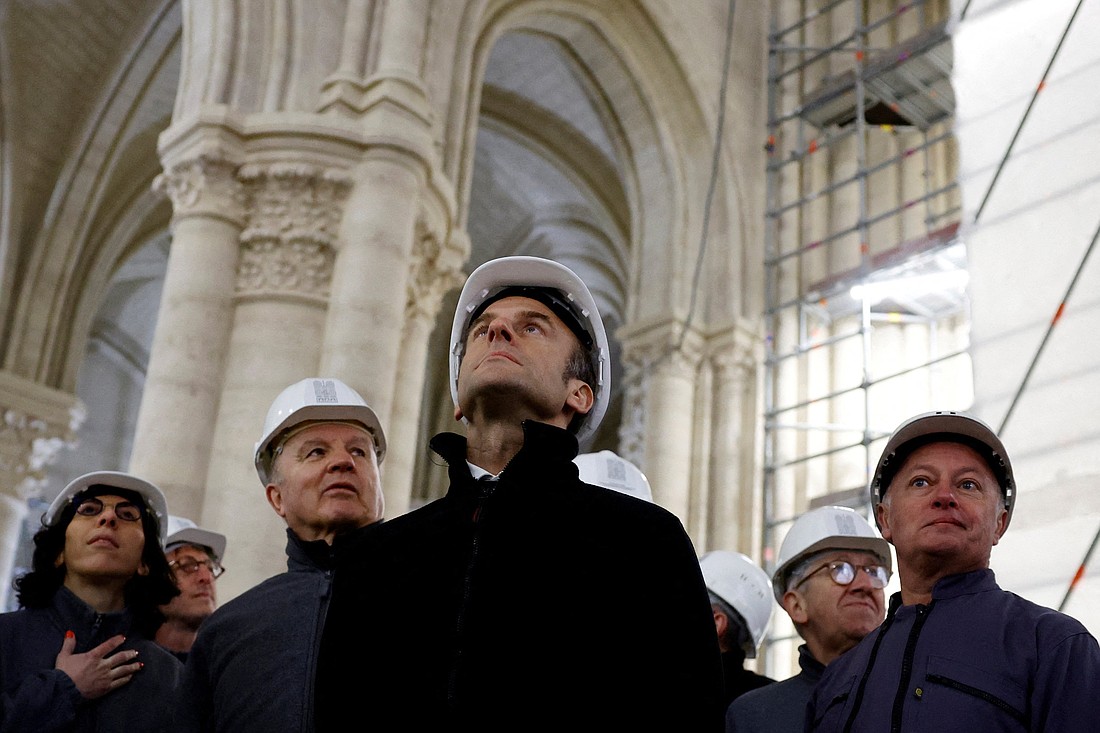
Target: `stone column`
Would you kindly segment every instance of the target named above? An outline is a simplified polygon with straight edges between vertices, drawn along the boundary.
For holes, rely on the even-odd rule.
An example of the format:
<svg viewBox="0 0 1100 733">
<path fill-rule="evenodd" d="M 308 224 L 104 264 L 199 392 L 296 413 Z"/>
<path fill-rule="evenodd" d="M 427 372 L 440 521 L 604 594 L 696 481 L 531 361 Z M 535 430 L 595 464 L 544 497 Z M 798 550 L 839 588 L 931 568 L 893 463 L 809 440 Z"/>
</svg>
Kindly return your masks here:
<svg viewBox="0 0 1100 733">
<path fill-rule="evenodd" d="M 700 530 L 693 526 L 691 507 L 693 470 L 692 455 L 696 435 L 695 402 L 696 370 L 700 360 L 701 337 L 692 331 L 681 345 L 679 335 L 683 327 L 678 320 L 625 325 L 618 334 L 623 350 L 625 389 L 623 427 L 620 446 L 624 457 L 640 466 L 651 484 L 655 502 L 676 514 L 695 539 Z"/>
<path fill-rule="evenodd" d="M 385 428 L 389 425 L 400 356 L 415 226 L 423 184 L 423 172 L 415 158 L 381 148 L 370 151 L 356 173 L 356 184 L 350 195 L 340 233 L 340 246 L 334 265 L 331 293 L 321 351 L 320 372 L 344 378 L 359 375 L 351 380 L 378 414 Z"/>
<path fill-rule="evenodd" d="M 763 360 L 763 346 L 759 337 L 747 328 L 734 326 L 712 338 L 708 358 L 714 374 L 712 400 L 714 411 L 709 454 L 712 458 L 711 487 L 706 521 L 707 533 L 706 549 L 721 549 L 738 551 L 759 559 L 763 509 L 761 486 L 755 469 L 759 453 L 757 437 L 753 429 L 760 406 L 757 367 Z"/>
<path fill-rule="evenodd" d="M 130 471 L 156 483 L 166 494 L 171 513 L 198 518 L 210 455 L 210 436 L 214 431 L 233 306 L 232 298 L 238 254 L 238 238 L 243 223 L 240 190 L 235 174 L 238 165 L 214 139 L 219 133 L 199 129 L 182 151 L 173 145 L 161 149 L 166 169 L 154 185 L 170 196 L 174 209 L 172 224 L 173 238 L 130 463 Z"/>
<path fill-rule="evenodd" d="M 328 306 L 340 219 L 352 177 L 343 170 L 298 160 L 243 165 L 238 176 L 246 195 L 248 222 L 240 237 L 240 262 L 234 287 L 236 304 L 216 425 L 211 442 L 211 463 L 207 479 L 203 524 L 230 534 L 233 572 L 218 582 L 222 597 L 229 598 L 285 568 L 285 524 L 269 505 L 253 464 L 254 446 L 261 436 L 267 409 L 274 398 L 287 385 L 309 376 L 330 376 L 319 368 L 326 310 Z M 289 149 L 284 154 L 296 158 Z"/>
<path fill-rule="evenodd" d="M 27 499 L 41 496 L 46 482 L 46 470 L 55 460 L 60 450 L 73 444 L 77 431 L 85 416 L 84 408 L 74 395 L 54 390 L 6 371 L 0 371 L 0 608 L 6 607 L 24 521 L 27 517 Z"/>
<path fill-rule="evenodd" d="M 402 366 L 397 376 L 390 422 L 385 428 L 390 448 L 386 456 L 384 487 L 387 518 L 392 518 L 408 512 L 417 456 L 422 455 L 426 447 L 418 437 L 420 425 L 428 343 L 437 319 L 441 302 L 447 292 L 462 285 L 464 281 L 462 266 L 468 256 L 470 244 L 465 232 L 455 231 L 445 244 L 420 224 L 413 254 L 413 275 L 409 283 L 405 327 L 399 361 Z"/>
</svg>

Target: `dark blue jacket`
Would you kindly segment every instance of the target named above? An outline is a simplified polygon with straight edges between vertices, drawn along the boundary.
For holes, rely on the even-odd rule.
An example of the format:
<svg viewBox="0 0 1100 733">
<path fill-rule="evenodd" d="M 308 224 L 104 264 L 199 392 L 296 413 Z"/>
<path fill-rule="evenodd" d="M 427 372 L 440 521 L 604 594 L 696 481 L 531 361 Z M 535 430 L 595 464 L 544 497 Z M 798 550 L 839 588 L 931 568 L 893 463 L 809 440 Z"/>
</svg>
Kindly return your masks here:
<svg viewBox="0 0 1100 733">
<path fill-rule="evenodd" d="M 436 435 L 430 446 L 449 463 L 450 487 L 445 497 L 381 525 L 378 544 L 361 562 L 359 575 L 344 574 L 337 585 L 319 673 L 318 711 L 329 717 L 324 730 L 341 730 L 341 721 L 366 715 L 372 731 L 617 731 L 621 730 L 720 731 L 722 726 L 722 672 L 711 608 L 693 545 L 677 517 L 657 505 L 580 481 L 574 462 L 578 444 L 571 432 L 526 420 L 524 445 L 493 484 L 482 484 L 470 477 L 464 437 L 453 434 Z"/>
<path fill-rule="evenodd" d="M 1095 732 L 1100 724 L 1100 646 L 1079 621 L 1000 589 L 990 569 L 945 577 L 934 585 L 932 603 L 901 606 L 900 594 L 893 595 L 885 623 L 828 667 L 813 696 L 808 729 L 823 731 L 926 731 L 972 733 L 978 731 Z"/>
<path fill-rule="evenodd" d="M 798 733 L 804 730 L 807 704 L 826 667 L 814 658 L 806 645 L 799 646 L 799 663 L 801 670 L 799 674 L 771 685 L 747 692 L 733 701 L 726 711 L 726 733 Z"/>
<path fill-rule="evenodd" d="M 334 574 L 341 554 L 372 531 L 373 525 L 337 537 L 331 546 L 323 541 L 303 542 L 288 528 L 287 534 L 288 571 L 268 579 L 220 607 L 202 623 L 184 669 L 175 731 L 221 731 L 237 733 L 300 733 L 313 730 L 313 686 L 317 652 L 326 616 Z"/>
<path fill-rule="evenodd" d="M 152 641 L 140 637 L 133 628 L 130 612 L 99 614 L 63 586 L 58 589 L 48 607 L 20 610 L 0 615 L 0 687 L 2 691 L 2 719 L 0 731 L 48 733 L 64 731 L 73 733 L 108 732 L 144 733 L 170 730 L 170 709 L 181 666 L 179 661 Z M 94 700 L 84 700 L 69 675 L 54 668 L 65 634 L 69 629 L 75 633 L 75 653 L 84 653 L 120 633 L 128 638 L 114 653 L 124 650 L 137 650 L 144 667 L 125 685 Z"/>
</svg>

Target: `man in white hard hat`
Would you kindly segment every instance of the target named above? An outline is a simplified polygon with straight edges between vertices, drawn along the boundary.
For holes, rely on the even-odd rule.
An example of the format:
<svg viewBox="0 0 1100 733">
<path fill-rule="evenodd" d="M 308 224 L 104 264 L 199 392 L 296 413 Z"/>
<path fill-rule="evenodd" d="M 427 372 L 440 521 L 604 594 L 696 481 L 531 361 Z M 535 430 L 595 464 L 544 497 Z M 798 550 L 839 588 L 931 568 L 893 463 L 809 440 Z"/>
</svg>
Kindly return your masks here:
<svg viewBox="0 0 1100 733">
<path fill-rule="evenodd" d="M 741 553 L 718 550 L 706 553 L 700 559 L 700 565 L 710 598 L 714 622 L 721 652 L 725 684 L 724 706 L 747 692 L 775 682 L 772 678 L 754 672 L 745 668 L 745 659 L 755 659 L 770 622 L 773 604 L 771 584 L 766 572 L 750 558 Z"/>
<path fill-rule="evenodd" d="M 1018 497 L 1012 466 L 1000 438 L 980 420 L 962 412 L 931 412 L 906 420 L 890 437 L 877 464 L 870 488 L 878 525 L 896 552 L 902 590 L 892 596 L 885 623 L 827 668 L 810 702 L 813 730 L 834 731 L 928 730 L 933 731 L 1095 731 L 1100 687 L 1100 646 L 1079 621 L 1000 589 L 989 566 L 991 550 L 1008 527 Z"/>
<path fill-rule="evenodd" d="M 771 585 L 774 596 L 789 616 L 804 642 L 799 648 L 800 674 L 773 685 L 746 693 L 729 706 L 726 716 L 726 733 L 762 733 L 803 730 L 806 707 L 814 688 L 827 666 L 855 645 L 882 622 L 885 611 L 884 589 L 888 582 L 892 566 L 890 548 L 861 514 L 848 507 L 826 506 L 805 512 L 792 524 L 781 546 Z"/>
<path fill-rule="evenodd" d="M 217 606 L 216 581 L 224 571 L 223 561 L 226 545 L 225 535 L 198 527 L 192 520 L 172 515 L 168 517 L 168 534 L 165 544 L 165 553 L 181 593 L 160 609 L 166 620 L 156 632 L 156 642 L 183 661 L 187 658 L 201 624 L 213 613 Z"/>
<path fill-rule="evenodd" d="M 384 730 L 721 730 L 721 670 L 707 596 L 692 543 L 677 517 L 659 506 L 582 482 L 573 461 L 581 442 L 594 435 L 611 397 L 608 342 L 593 296 L 577 275 L 560 263 L 535 257 L 504 257 L 477 267 L 461 291 L 451 333 L 450 377 L 456 417 L 466 425 L 466 437 L 448 432 L 434 437 L 430 447 L 449 464 L 450 487 L 445 497 L 382 525 L 383 549 L 363 564 L 363 579 L 345 586 L 353 595 L 335 598 L 332 607 L 346 611 L 346 624 L 329 624 L 318 684 L 320 711 L 332 715 L 331 729 L 363 710 L 358 690 L 368 690 L 386 705 L 370 708 L 370 723 Z M 364 638 L 363 628 L 386 630 Z"/>
<path fill-rule="evenodd" d="M 253 459 L 270 507 L 286 522 L 288 571 L 267 580 L 223 605 L 201 625 L 184 671 L 177 727 L 173 731 L 255 731 L 297 733 L 314 730 L 314 680 L 322 630 L 326 622 L 332 589 L 343 559 L 359 547 L 382 520 L 383 498 L 378 468 L 385 455 L 386 444 L 379 418 L 356 391 L 338 379 L 317 377 L 301 380 L 284 389 L 271 403 Z"/>
</svg>

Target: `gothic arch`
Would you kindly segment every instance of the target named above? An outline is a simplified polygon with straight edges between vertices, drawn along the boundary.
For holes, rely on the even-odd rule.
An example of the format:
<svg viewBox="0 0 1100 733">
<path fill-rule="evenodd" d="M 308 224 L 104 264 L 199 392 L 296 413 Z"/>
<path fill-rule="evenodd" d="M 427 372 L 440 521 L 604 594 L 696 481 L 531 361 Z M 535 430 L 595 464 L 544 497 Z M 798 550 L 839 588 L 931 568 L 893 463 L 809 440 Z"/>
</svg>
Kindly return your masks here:
<svg viewBox="0 0 1100 733">
<path fill-rule="evenodd" d="M 75 139 L 74 148 L 55 181 L 44 222 L 30 247 L 31 255 L 19 284 L 18 299 L 5 366 L 18 374 L 63 390 L 73 391 L 88 330 L 111 276 L 126 256 L 148 239 L 150 230 L 167 230 L 170 211 L 163 199 L 149 194 L 154 177 L 161 171 L 156 151 L 156 137 L 167 125 L 178 77 L 180 21 L 177 4 L 165 4 L 159 13 L 153 14 L 109 79 Z"/>
</svg>

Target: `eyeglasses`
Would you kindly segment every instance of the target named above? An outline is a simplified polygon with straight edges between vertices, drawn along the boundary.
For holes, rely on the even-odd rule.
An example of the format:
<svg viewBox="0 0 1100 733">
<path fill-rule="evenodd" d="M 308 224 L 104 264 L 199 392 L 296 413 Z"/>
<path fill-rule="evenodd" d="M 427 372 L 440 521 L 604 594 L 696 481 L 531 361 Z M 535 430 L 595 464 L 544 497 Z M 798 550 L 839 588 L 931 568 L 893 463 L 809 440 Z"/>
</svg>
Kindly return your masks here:
<svg viewBox="0 0 1100 733">
<path fill-rule="evenodd" d="M 169 566 L 180 570 L 187 574 L 192 574 L 198 571 L 200 566 L 205 566 L 215 579 L 219 577 L 225 572 L 225 568 L 221 566 L 218 562 L 211 559 L 199 560 L 192 558 L 186 558 L 179 561 L 170 561 Z"/>
<path fill-rule="evenodd" d="M 837 584 L 843 586 L 849 585 L 856 579 L 856 567 L 846 561 L 834 561 L 821 566 L 804 576 L 793 588 L 797 588 L 822 570 L 828 569 L 831 579 Z M 889 573 L 883 565 L 866 565 L 858 568 L 869 576 L 871 587 L 878 589 L 884 588 L 889 580 Z"/>
<path fill-rule="evenodd" d="M 143 512 L 142 505 L 127 501 L 119 501 L 111 507 L 116 517 L 122 520 L 130 522 L 136 522 L 141 520 Z M 75 504 L 75 512 L 80 515 L 88 517 L 95 517 L 102 513 L 107 506 L 100 498 L 86 498 Z"/>
</svg>

